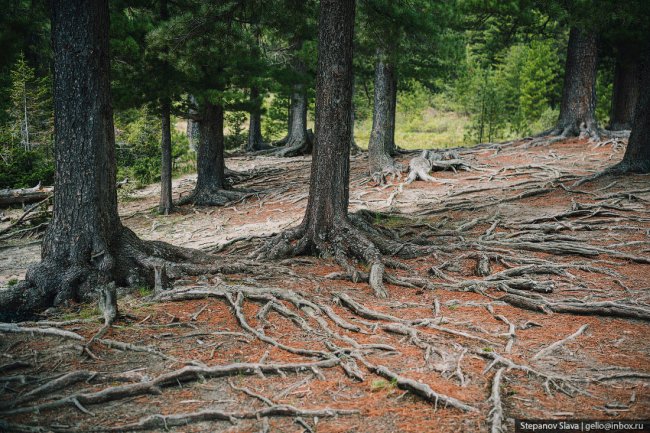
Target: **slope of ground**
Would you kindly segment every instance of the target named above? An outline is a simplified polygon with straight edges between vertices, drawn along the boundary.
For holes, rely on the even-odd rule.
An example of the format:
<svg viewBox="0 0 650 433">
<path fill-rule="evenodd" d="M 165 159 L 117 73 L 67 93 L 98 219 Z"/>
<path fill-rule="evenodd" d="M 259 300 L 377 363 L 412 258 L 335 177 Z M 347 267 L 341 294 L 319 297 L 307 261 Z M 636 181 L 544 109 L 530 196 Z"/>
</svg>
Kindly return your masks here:
<svg viewBox="0 0 650 433">
<path fill-rule="evenodd" d="M 102 324 L 94 307 L 78 306 L 51 312 L 46 321 L 1 326 L 0 409 L 0 430 L 41 431 L 180 431 L 455 432 L 512 431 L 515 418 L 554 418 L 641 419 L 650 414 L 650 305 L 650 187 L 647 176 L 606 177 L 575 188 L 572 182 L 614 163 L 622 155 L 620 146 L 595 146 L 579 139 L 542 147 L 526 148 L 526 141 L 461 150 L 460 157 L 471 170 L 435 172 L 439 182 L 376 186 L 367 182 L 365 154 L 352 158 L 351 212 L 369 208 L 372 222 L 397 240 L 436 247 L 431 255 L 389 263 L 389 299 L 375 299 L 367 283 L 350 281 L 329 258 L 298 258 L 275 263 L 254 263 L 245 258 L 270 235 L 300 222 L 308 194 L 309 158 L 229 158 L 228 167 L 243 173 L 237 187 L 256 190 L 259 194 L 225 208 L 186 208 L 168 217 L 154 214 L 158 191 L 155 185 L 136 192 L 121 203 L 122 220 L 142 237 L 205 250 L 225 258 L 248 260 L 253 272 L 191 277 L 175 283 L 173 289 L 155 295 L 144 289 L 126 295 L 118 301 L 122 316 L 102 339 L 86 345 Z M 38 244 L 1 244 L 0 282 L 23 276 L 26 265 L 38 259 Z M 175 191 L 184 195 L 193 188 L 193 177 L 178 180 Z"/>
</svg>

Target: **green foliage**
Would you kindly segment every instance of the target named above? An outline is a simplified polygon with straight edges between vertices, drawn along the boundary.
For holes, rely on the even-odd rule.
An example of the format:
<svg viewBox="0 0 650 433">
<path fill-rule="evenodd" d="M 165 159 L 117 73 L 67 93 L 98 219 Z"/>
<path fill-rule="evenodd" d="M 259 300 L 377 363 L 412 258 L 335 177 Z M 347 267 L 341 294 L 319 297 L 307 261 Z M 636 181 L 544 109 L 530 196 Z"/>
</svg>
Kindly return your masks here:
<svg viewBox="0 0 650 433">
<path fill-rule="evenodd" d="M 454 87 L 454 97 L 464 111 L 470 115 L 472 120 L 466 132 L 466 141 L 474 143 L 530 134 L 550 127 L 558 117 L 548 121 L 561 99 L 562 67 L 558 50 L 553 41 L 541 40 L 534 40 L 527 44 L 521 43 L 510 46 L 499 62 L 486 66 L 476 57 L 471 54 L 472 50 L 468 48 L 467 61 Z"/>
<path fill-rule="evenodd" d="M 274 95 L 265 100 L 264 103 L 265 113 L 262 120 L 262 134 L 268 141 L 274 141 L 283 138 L 287 131 L 288 108 L 289 104 L 288 98 L 284 98 Z"/>
<path fill-rule="evenodd" d="M 45 185 L 52 185 L 54 176 L 54 164 L 52 155 L 44 153 L 42 149 L 30 150 L 26 150 L 17 146 L 8 148 L 0 159 L 0 188 L 24 188 L 33 187 L 41 182 Z"/>
<path fill-rule="evenodd" d="M 240 111 L 234 111 L 230 112 L 226 112 L 224 117 L 225 141 L 225 149 L 230 150 L 241 149 L 247 141 L 247 132 L 245 128 L 245 124 L 247 120 L 247 113 Z"/>
<path fill-rule="evenodd" d="M 6 91 L 9 104 L 4 116 L 5 122 L 0 125 L 0 188 L 15 188 L 32 187 L 40 181 L 50 185 L 53 181 L 54 164 L 52 152 L 53 134 L 53 111 L 51 95 L 51 81 L 49 76 L 37 77 L 34 69 L 27 64 L 24 56 L 20 54 L 10 71 L 11 85 Z"/>
<path fill-rule="evenodd" d="M 142 186 L 160 181 L 161 141 L 161 135 L 160 120 L 148 112 L 146 108 L 128 110 L 115 114 L 116 142 L 116 154 L 118 170 L 118 179 L 128 178 L 136 182 L 137 186 Z M 174 175 L 183 172 L 185 167 L 190 164 L 194 155 L 189 149 L 189 144 L 186 136 L 172 128 L 172 168 Z"/>
</svg>

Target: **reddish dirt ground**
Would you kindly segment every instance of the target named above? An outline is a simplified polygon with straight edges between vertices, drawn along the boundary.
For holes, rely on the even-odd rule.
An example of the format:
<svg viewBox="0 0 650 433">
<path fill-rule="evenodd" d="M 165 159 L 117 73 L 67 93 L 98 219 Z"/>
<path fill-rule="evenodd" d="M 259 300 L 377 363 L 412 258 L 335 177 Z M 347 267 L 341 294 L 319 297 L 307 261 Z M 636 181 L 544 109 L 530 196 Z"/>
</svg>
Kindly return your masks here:
<svg viewBox="0 0 650 433">
<path fill-rule="evenodd" d="M 349 210 L 369 209 L 377 213 L 375 223 L 404 242 L 416 241 L 433 247 L 430 254 L 400 262 L 408 269 L 386 269 L 389 274 L 400 277 L 401 284 L 385 284 L 391 297 L 377 300 L 367 283 L 327 278 L 342 269 L 330 258 L 303 257 L 272 265 L 268 273 L 198 276 L 176 282 L 173 291 L 213 290 L 215 294 L 181 302 L 153 298 L 145 288 L 127 293 L 118 301 L 122 317 L 104 338 L 153 349 L 156 353 L 114 349 L 101 342 L 92 343 L 90 354 L 81 352 L 83 340 L 0 331 L 0 415 L 15 431 L 67 431 L 112 430 L 152 415 L 169 415 L 221 410 L 230 413 L 254 412 L 273 405 L 290 405 L 300 410 L 333 409 L 358 411 L 333 417 L 294 416 L 195 422 L 168 427 L 168 431 L 187 432 L 482 432 L 492 428 L 494 401 L 490 399 L 496 371 L 503 368 L 499 391 L 505 432 L 514 431 L 514 419 L 642 419 L 650 416 L 650 236 L 650 184 L 648 176 L 605 177 L 576 187 L 572 183 L 619 160 L 623 151 L 576 140 L 569 141 L 525 149 L 526 142 L 460 151 L 460 156 L 473 170 L 434 172 L 434 177 L 457 181 L 451 184 L 416 182 L 403 186 L 397 180 L 382 187 L 367 182 L 365 155 L 353 157 Z M 172 216 L 155 215 L 157 189 L 154 185 L 122 197 L 120 212 L 125 223 L 142 237 L 214 252 L 223 257 L 245 257 L 269 235 L 299 222 L 306 204 L 310 158 L 229 157 L 228 167 L 252 175 L 236 187 L 258 190 L 259 195 L 225 208 L 184 208 Z M 160 388 L 156 394 L 122 396 L 99 403 L 87 398 L 89 393 L 144 382 L 189 365 L 206 367 L 245 363 L 279 364 L 320 362 L 323 357 L 294 353 L 300 349 L 323 352 L 336 359 L 355 361 L 364 380 L 351 379 L 339 365 L 287 374 L 237 374 L 216 378 L 196 376 Z M 314 313 L 310 307 L 275 298 L 278 310 L 254 296 L 243 299 L 241 313 L 252 329 L 279 344 L 271 344 L 243 328 L 223 290 L 235 296 L 250 286 L 268 295 L 270 287 L 287 290 L 330 310 L 362 332 L 341 328 L 328 315 Z M 89 339 L 102 325 L 94 306 L 74 305 L 49 313 L 49 323 L 24 323 L 19 326 L 68 330 Z M 427 400 L 370 371 L 362 362 L 347 356 L 353 346 L 367 363 L 379 365 L 475 408 L 470 413 Z M 27 240 L 1 245 L 0 283 L 23 276 L 26 266 L 37 259 L 39 245 Z M 67 373 L 83 370 L 99 373 L 97 377 L 49 390 L 39 397 L 20 402 L 29 392 Z M 338 295 L 347 295 L 368 309 L 397 319 L 366 318 L 348 308 Z M 553 307 L 565 305 L 600 306 L 614 315 L 553 312 Z M 513 305 L 506 296 L 506 292 L 550 306 L 546 313 Z M 513 277 L 552 287 L 552 292 L 518 290 Z M 415 339 L 385 329 L 387 325 L 405 325 L 416 331 Z M 585 326 L 583 333 L 540 356 L 535 355 Z M 184 194 L 193 187 L 192 176 L 175 181 L 176 191 Z M 485 256 L 490 266 L 488 275 L 477 275 L 477 260 Z M 641 312 L 636 318 L 622 317 L 627 310 Z M 521 275 L 497 277 L 520 267 Z M 512 363 L 491 362 L 495 355 Z M 331 346 L 350 349 L 346 352 L 333 352 Z M 145 430 L 165 431 L 164 425 Z M 413 154 L 402 156 L 404 164 Z"/>
</svg>

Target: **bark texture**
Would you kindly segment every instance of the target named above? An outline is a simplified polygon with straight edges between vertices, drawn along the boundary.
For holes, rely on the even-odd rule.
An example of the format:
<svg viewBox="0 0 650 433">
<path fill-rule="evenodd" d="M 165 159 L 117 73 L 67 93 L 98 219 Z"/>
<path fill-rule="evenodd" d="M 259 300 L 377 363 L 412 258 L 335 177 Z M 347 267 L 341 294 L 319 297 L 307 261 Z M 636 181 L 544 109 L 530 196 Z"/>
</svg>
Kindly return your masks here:
<svg viewBox="0 0 650 433">
<path fill-rule="evenodd" d="M 115 151 L 113 116 L 110 94 L 108 39 L 109 19 L 108 0 L 52 0 L 52 33 L 54 68 L 55 162 L 56 166 L 53 217 L 44 237 L 42 247 L 42 261 L 28 269 L 26 279 L 10 289 L 0 292 L 0 321 L 22 318 L 40 310 L 72 300 L 79 301 L 95 299 L 101 288 L 113 282 L 119 285 L 153 285 L 154 266 L 174 259 L 187 260 L 199 258 L 199 253 L 158 242 L 144 242 L 120 223 L 117 207 Z"/>
<path fill-rule="evenodd" d="M 385 174 L 398 174 L 402 169 L 396 165 L 392 157 L 395 153 L 395 126 L 397 83 L 397 74 L 395 68 L 386 57 L 385 51 L 378 49 L 375 72 L 374 89 L 373 123 L 368 147 L 369 157 L 369 172 L 374 177 L 381 177 Z"/>
<path fill-rule="evenodd" d="M 635 109 L 634 119 L 630 136 L 623 160 L 618 165 L 614 167 L 617 171 L 643 173 L 650 173 L 650 48 L 646 47 L 643 54 L 638 100 Z"/>
<path fill-rule="evenodd" d="M 171 105 L 169 98 L 164 98 L 161 102 L 161 127 L 162 131 L 161 150 L 161 193 L 159 207 L 159 212 L 164 215 L 171 213 L 173 208 L 172 199 L 172 148 L 170 115 Z"/>
<path fill-rule="evenodd" d="M 597 59 L 597 36 L 594 32 L 574 27 L 570 32 L 565 70 L 563 93 L 558 123 L 553 135 L 570 136 L 588 136 L 594 139 L 598 139 L 598 130 L 595 117 L 596 97 L 595 87 L 596 83 Z"/>
<path fill-rule="evenodd" d="M 93 294 L 95 288 L 115 279 L 123 282 L 130 278 L 130 268 L 137 272 L 138 266 L 132 266 L 132 258 L 122 252 L 125 243 L 138 242 L 137 237 L 121 225 L 117 210 L 116 175 L 112 110 L 110 95 L 108 42 L 109 15 L 107 0 L 88 2 L 84 0 L 54 0 L 52 6 L 52 35 L 54 58 L 55 159 L 56 165 L 53 218 L 44 237 L 42 249 L 42 262 L 29 268 L 25 281 L 17 285 L 17 289 L 0 295 L 0 317 L 8 317 L 58 304 L 71 299 L 83 299 Z M 141 275 L 133 275 L 134 280 Z"/>
<path fill-rule="evenodd" d="M 199 127 L 198 122 L 194 120 L 198 115 L 198 114 L 195 108 L 197 104 L 196 99 L 193 95 L 190 95 L 189 98 L 190 107 L 188 111 L 188 118 L 187 123 L 186 134 L 188 138 L 190 149 L 196 152 L 198 151 L 199 139 Z"/>
<path fill-rule="evenodd" d="M 612 105 L 612 110 L 609 130 L 630 130 L 634 119 L 634 114 L 639 95 L 640 75 L 640 70 L 639 53 L 632 47 L 628 44 L 622 43 L 617 46 L 617 53 L 613 86 Z"/>
<path fill-rule="evenodd" d="M 376 232 L 363 218 L 352 219 L 348 216 L 350 156 L 352 117 L 350 113 L 352 109 L 353 76 L 352 69 L 352 48 L 355 4 L 354 0 L 322 0 L 320 4 L 318 67 L 316 91 L 316 141 L 312 160 L 308 203 L 303 220 L 298 227 L 279 234 L 257 252 L 259 258 L 275 259 L 288 256 L 317 253 L 334 258 L 351 276 L 353 281 L 365 278 L 378 296 L 387 296 L 383 283 L 384 267 L 380 250 L 369 237 Z M 370 272 L 363 277 L 348 260 L 349 255 L 361 260 L 369 265 Z"/>
</svg>

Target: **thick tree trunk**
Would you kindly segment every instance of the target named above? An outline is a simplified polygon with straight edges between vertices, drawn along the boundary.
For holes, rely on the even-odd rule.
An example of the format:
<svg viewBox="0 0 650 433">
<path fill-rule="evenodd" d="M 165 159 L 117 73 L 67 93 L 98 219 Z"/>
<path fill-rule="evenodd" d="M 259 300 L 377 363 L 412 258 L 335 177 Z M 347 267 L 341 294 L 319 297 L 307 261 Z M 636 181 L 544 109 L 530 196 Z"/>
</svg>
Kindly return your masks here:
<svg viewBox="0 0 650 433">
<path fill-rule="evenodd" d="M 634 112 L 639 95 L 640 68 L 639 63 L 639 53 L 627 44 L 623 43 L 617 47 L 617 53 L 613 86 L 612 105 L 612 110 L 609 130 L 630 130 L 634 119 Z"/>
<path fill-rule="evenodd" d="M 161 102 L 161 128 L 162 132 L 161 149 L 161 194 L 159 206 L 159 212 L 165 216 L 172 212 L 173 205 L 172 202 L 172 148 L 170 115 L 171 105 L 169 98 L 164 98 Z"/>
<path fill-rule="evenodd" d="M 595 117 L 596 97 L 595 87 L 596 83 L 597 59 L 597 37 L 594 32 L 580 29 L 573 27 L 570 32 L 565 70 L 563 93 L 558 123 L 554 133 L 564 136 L 588 136 L 595 139 L 599 136 Z"/>
<path fill-rule="evenodd" d="M 394 140 L 395 132 L 396 99 L 397 87 L 397 76 L 394 66 L 387 61 L 384 51 L 378 50 L 375 70 L 373 120 L 371 133 L 368 147 L 369 157 L 369 170 L 371 175 L 375 176 L 384 173 L 394 173 L 396 169 L 392 156 L 395 152 L 395 144 Z"/>
<path fill-rule="evenodd" d="M 259 90 L 257 87 L 252 87 L 250 93 L 250 101 L 254 108 L 250 112 L 249 128 L 248 133 L 248 138 L 246 147 L 246 151 L 251 152 L 262 150 L 267 148 L 263 141 L 261 130 L 261 111 L 260 107 L 261 103 L 260 99 Z"/>
<path fill-rule="evenodd" d="M 318 70 L 316 89 L 316 128 L 317 134 L 311 167 L 309 198 L 303 222 L 307 238 L 317 245 L 332 237 L 333 232 L 347 224 L 348 218 L 350 155 L 352 119 L 351 113 L 353 84 L 352 47 L 355 0 L 322 0 L 320 8 L 319 31 Z"/>
<path fill-rule="evenodd" d="M 623 160 L 614 168 L 620 171 L 642 173 L 650 173 L 650 48 L 646 48 L 643 54 L 637 104 L 634 111 L 634 119 L 630 136 Z"/>
<path fill-rule="evenodd" d="M 122 251 L 126 244 L 135 244 L 139 239 L 121 225 L 117 210 L 116 175 L 113 117 L 110 93 L 108 40 L 109 16 L 107 0 L 52 0 L 52 31 L 54 70 L 55 158 L 56 167 L 53 218 L 44 237 L 42 249 L 42 262 L 29 268 L 25 281 L 19 284 L 16 290 L 4 292 L 0 296 L 0 318 L 15 317 L 24 312 L 37 310 L 69 300 L 93 297 L 96 288 L 113 280 L 121 282 L 140 278 L 138 267 L 134 265 L 132 256 Z"/>
<path fill-rule="evenodd" d="M 224 135 L 223 131 L 224 119 L 224 110 L 222 106 L 209 103 L 205 103 L 201 115 L 201 120 L 198 121 L 199 137 L 199 144 L 197 156 L 197 182 L 195 190 L 195 194 L 200 195 L 223 189 L 225 177 L 224 174 L 225 165 L 224 160 Z"/>
</svg>

